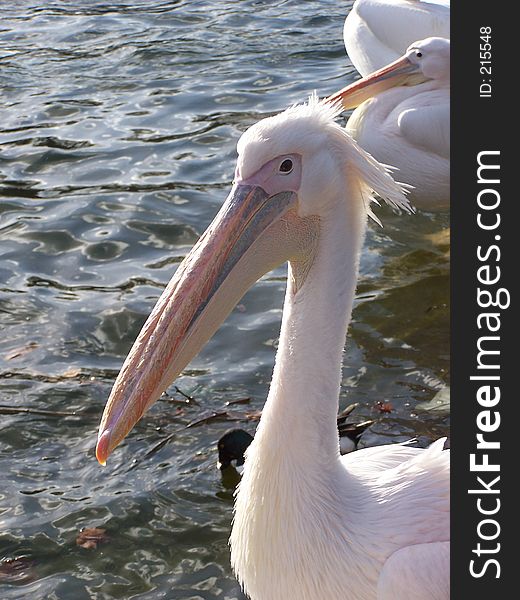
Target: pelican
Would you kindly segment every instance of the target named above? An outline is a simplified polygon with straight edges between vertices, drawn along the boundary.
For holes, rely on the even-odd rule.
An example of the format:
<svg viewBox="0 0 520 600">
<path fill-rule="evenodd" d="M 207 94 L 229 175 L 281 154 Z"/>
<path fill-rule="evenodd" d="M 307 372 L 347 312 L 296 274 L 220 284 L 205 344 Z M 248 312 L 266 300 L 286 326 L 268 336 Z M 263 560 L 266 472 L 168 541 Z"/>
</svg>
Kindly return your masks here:
<svg viewBox="0 0 520 600">
<path fill-rule="evenodd" d="M 450 201 L 450 40 L 434 37 L 412 43 L 403 56 L 385 67 L 333 94 L 328 100 L 335 102 L 341 100 L 345 109 L 357 108 L 348 120 L 347 129 L 360 145 L 380 162 L 388 164 L 398 169 L 397 179 L 412 186 L 410 198 L 417 207 L 428 209 L 446 208 Z"/>
<path fill-rule="evenodd" d="M 418 0 L 356 0 L 345 21 L 344 28 L 344 41 L 347 53 L 352 63 L 363 77 L 398 59 L 412 42 L 432 36 L 450 38 L 450 2 L 441 0 L 424 1 Z"/>
<path fill-rule="evenodd" d="M 110 394 L 100 425 L 96 453 L 102 464 L 144 413 L 204 345 L 246 291 L 263 274 L 288 260 L 288 277 L 279 344 L 270 391 L 253 441 L 247 450 L 243 476 L 237 492 L 230 541 L 232 566 L 243 588 L 252 600 L 380 599 L 446 600 L 448 596 L 449 536 L 449 455 L 440 439 L 425 450 L 396 444 L 365 449 L 340 457 L 337 418 L 343 349 L 355 293 L 359 260 L 373 190 L 391 206 L 410 211 L 410 203 L 388 172 L 366 152 L 335 122 L 339 107 L 313 99 L 254 124 L 240 137 L 234 185 L 216 217 L 177 270 L 145 324 L 127 358 Z"/>
</svg>

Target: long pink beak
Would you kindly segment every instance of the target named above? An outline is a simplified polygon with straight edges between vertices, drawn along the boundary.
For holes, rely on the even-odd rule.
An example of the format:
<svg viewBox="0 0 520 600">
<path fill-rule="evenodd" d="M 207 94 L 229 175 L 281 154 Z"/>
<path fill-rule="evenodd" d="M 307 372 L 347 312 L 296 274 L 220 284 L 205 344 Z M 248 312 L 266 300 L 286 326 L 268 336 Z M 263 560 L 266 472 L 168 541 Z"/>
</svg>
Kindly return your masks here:
<svg viewBox="0 0 520 600">
<path fill-rule="evenodd" d="M 289 259 L 298 249 L 298 231 L 296 210 L 297 196 L 294 192 L 283 192 L 270 196 L 260 187 L 238 183 L 233 189 L 216 217 L 179 267 L 158 301 L 135 342 L 116 380 L 104 411 L 100 425 L 96 451 L 97 460 L 103 465 L 112 451 L 126 436 L 135 424 L 175 379 L 213 334 L 249 287 L 264 274 Z"/>
<path fill-rule="evenodd" d="M 341 102 L 345 110 L 355 108 L 365 101 L 374 96 L 393 87 L 407 85 L 415 85 L 428 80 L 422 73 L 418 65 L 411 62 L 408 57 L 403 56 L 390 64 L 359 80 L 343 88 L 326 99 L 326 101 L 332 103 Z"/>
</svg>

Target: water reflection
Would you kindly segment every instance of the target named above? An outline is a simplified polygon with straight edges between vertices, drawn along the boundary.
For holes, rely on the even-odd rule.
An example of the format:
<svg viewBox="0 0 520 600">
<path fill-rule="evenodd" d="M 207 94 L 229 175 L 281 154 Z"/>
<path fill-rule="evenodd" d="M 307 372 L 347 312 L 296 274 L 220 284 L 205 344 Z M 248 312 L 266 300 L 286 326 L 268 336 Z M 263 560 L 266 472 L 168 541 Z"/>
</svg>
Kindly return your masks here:
<svg viewBox="0 0 520 600">
<path fill-rule="evenodd" d="M 249 291 L 213 339 L 175 384 L 197 402 L 187 403 L 174 391 L 154 406 L 103 470 L 93 456 L 98 420 L 114 378 L 142 323 L 178 264 L 214 216 L 233 178 L 236 139 L 251 123 L 305 97 L 316 88 L 324 96 L 355 76 L 342 48 L 342 22 L 348 5 L 286 0 L 223 2 L 126 0 L 112 3 L 72 0 L 67 3 L 4 2 L 0 47 L 4 105 L 0 127 L 0 409 L 0 531 L 0 589 L 2 598 L 243 598 L 230 571 L 227 541 L 231 516 L 233 484 L 221 478 L 216 468 L 216 443 L 231 422 L 215 419 L 187 428 L 205 415 L 226 411 L 226 401 L 251 396 L 251 404 L 233 406 L 233 422 L 254 431 L 251 414 L 261 409 L 270 381 L 285 285 L 285 268 L 278 269 Z M 434 237 L 448 225 L 447 215 L 398 216 L 382 208 L 383 229 L 371 225 L 362 259 L 358 296 L 345 358 L 341 406 L 357 400 L 359 418 L 377 421 L 362 437 L 367 445 L 417 436 L 422 444 L 448 431 L 449 416 L 415 408 L 449 384 L 448 343 L 448 245 Z M 81 528 L 105 528 L 109 540 L 90 550 L 75 544 Z M 392 413 L 379 413 L 376 402 L 391 402 Z"/>
</svg>

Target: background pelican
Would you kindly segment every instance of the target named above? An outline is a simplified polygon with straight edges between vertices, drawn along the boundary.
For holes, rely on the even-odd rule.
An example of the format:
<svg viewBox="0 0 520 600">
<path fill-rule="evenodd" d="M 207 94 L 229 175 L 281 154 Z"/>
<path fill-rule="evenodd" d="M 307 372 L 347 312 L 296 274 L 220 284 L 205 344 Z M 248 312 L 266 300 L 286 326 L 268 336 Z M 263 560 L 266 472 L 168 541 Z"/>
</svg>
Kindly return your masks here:
<svg viewBox="0 0 520 600">
<path fill-rule="evenodd" d="M 449 533 L 448 503 L 449 457 L 441 440 L 426 450 L 397 445 L 370 448 L 340 457 L 336 421 L 343 349 L 355 291 L 359 259 L 372 189 L 393 206 L 409 209 L 408 201 L 388 173 L 335 123 L 336 107 L 314 100 L 261 121 L 248 130 L 239 141 L 235 184 L 220 211 L 176 272 L 147 321 L 124 364 L 111 393 L 100 426 L 96 457 L 102 464 L 117 445 L 215 331 L 242 295 L 260 276 L 282 262 L 289 261 L 289 273 L 278 352 L 271 387 L 255 438 L 247 452 L 243 478 L 238 490 L 231 541 L 232 565 L 244 588 L 253 600 L 267 600 L 284 598 L 342 600 L 349 594 L 359 600 L 378 599 L 448 599 Z"/>
<path fill-rule="evenodd" d="M 345 21 L 344 28 L 344 41 L 348 56 L 363 77 L 399 58 L 412 42 L 429 37 L 450 37 L 450 15 L 449 0 L 433 0 L 429 2 L 418 0 L 356 0 Z"/>
<path fill-rule="evenodd" d="M 419 207 L 428 209 L 448 207 L 450 199 L 450 41 L 443 38 L 428 38 L 413 43 L 402 58 L 341 90 L 328 99 L 332 101 L 341 100 L 345 109 L 358 107 L 348 120 L 347 129 L 363 148 L 369 152 L 379 161 L 400 169 L 394 176 L 400 181 L 413 186 L 410 197 L 413 203 Z"/>
</svg>

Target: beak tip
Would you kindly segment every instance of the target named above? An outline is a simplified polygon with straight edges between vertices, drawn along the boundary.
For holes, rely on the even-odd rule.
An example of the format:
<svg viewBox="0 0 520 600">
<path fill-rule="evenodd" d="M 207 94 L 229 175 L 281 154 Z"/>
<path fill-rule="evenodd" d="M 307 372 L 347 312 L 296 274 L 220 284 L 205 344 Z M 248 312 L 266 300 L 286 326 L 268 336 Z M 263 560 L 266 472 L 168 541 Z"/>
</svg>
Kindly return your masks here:
<svg viewBox="0 0 520 600">
<path fill-rule="evenodd" d="M 106 461 L 110 453 L 110 430 L 106 429 L 98 438 L 96 449 L 96 457 L 100 465 L 106 466 Z"/>
</svg>

